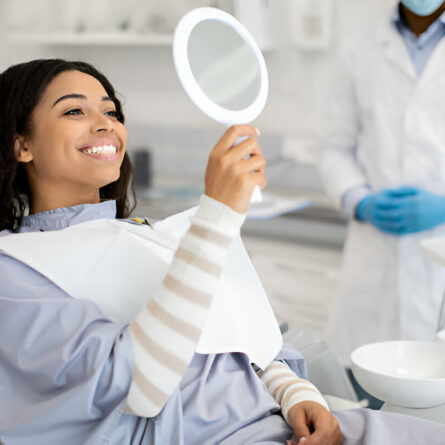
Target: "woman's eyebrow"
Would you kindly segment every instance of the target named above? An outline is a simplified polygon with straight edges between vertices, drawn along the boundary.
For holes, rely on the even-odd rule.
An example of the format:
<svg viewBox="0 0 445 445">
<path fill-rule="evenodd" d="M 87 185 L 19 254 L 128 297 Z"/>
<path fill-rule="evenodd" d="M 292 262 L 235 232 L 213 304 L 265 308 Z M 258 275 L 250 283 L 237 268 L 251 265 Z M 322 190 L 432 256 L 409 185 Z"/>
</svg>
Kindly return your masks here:
<svg viewBox="0 0 445 445">
<path fill-rule="evenodd" d="M 79 94 L 69 94 L 62 96 L 56 100 L 52 107 L 53 107 L 60 102 L 64 100 L 73 98 L 85 100 L 87 99 L 85 95 Z"/>
<path fill-rule="evenodd" d="M 85 95 L 81 94 L 76 94 L 72 93 L 74 94 L 69 94 L 62 96 L 56 100 L 52 107 L 53 107 L 60 102 L 67 99 L 76 99 L 87 100 L 87 98 Z M 110 101 L 115 102 L 108 96 L 104 96 L 100 99 L 102 99 L 102 101 Z"/>
</svg>

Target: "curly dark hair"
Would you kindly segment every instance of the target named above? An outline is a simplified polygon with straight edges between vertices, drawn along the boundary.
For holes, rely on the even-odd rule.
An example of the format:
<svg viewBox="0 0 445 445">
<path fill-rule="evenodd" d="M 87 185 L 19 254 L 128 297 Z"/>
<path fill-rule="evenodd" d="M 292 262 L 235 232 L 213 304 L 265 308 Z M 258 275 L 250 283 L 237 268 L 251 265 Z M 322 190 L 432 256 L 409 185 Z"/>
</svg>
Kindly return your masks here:
<svg viewBox="0 0 445 445">
<path fill-rule="evenodd" d="M 112 85 L 105 76 L 90 64 L 78 61 L 68 61 L 60 59 L 40 59 L 12 66 L 0 74 L 0 227 L 0 231 L 6 229 L 15 230 L 26 212 L 30 202 L 31 192 L 26 173 L 24 167 L 15 159 L 14 144 L 17 135 L 29 136 L 32 132 L 32 112 L 38 104 L 50 82 L 58 75 L 63 72 L 76 70 L 92 76 L 100 82 L 116 106 L 117 120 L 124 124 L 124 117 L 121 104 Z M 133 178 L 133 170 L 130 159 L 126 152 L 120 170 L 120 177 L 115 181 L 101 188 L 100 193 L 101 200 L 112 199 L 116 200 L 117 206 L 117 218 L 127 218 L 136 205 Z"/>
</svg>

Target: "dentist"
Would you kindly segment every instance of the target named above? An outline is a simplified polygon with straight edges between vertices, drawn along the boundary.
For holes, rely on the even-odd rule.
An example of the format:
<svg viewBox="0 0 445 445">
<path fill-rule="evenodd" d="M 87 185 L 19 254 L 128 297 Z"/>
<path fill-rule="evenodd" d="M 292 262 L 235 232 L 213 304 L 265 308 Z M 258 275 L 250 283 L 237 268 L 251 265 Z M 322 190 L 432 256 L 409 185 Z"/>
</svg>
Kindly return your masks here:
<svg viewBox="0 0 445 445">
<path fill-rule="evenodd" d="M 445 269 L 435 265 L 422 255 L 418 245 L 422 239 L 445 235 L 445 2 L 441 0 L 402 0 L 376 36 L 350 49 L 341 82 L 336 87 L 330 111 L 331 119 L 322 138 L 320 169 L 327 190 L 350 221 L 344 252 L 344 266 L 340 282 L 339 302 L 330 327 L 329 339 L 347 365 L 352 350 L 363 344 L 394 339 L 433 340 L 437 326 L 439 310 L 445 287 Z"/>
</svg>

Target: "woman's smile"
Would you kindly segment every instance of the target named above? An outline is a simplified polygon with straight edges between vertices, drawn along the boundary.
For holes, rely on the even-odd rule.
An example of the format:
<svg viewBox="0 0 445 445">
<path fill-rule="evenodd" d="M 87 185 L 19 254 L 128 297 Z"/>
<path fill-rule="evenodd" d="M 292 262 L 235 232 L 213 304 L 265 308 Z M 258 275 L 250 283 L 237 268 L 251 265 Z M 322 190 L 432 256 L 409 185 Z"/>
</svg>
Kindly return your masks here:
<svg viewBox="0 0 445 445">
<path fill-rule="evenodd" d="M 89 143 L 81 146 L 78 150 L 83 154 L 85 154 L 94 159 L 106 161 L 110 162 L 113 161 L 120 161 L 121 157 L 120 148 L 120 144 L 116 137 L 109 137 L 106 139 L 100 140 Z"/>
</svg>

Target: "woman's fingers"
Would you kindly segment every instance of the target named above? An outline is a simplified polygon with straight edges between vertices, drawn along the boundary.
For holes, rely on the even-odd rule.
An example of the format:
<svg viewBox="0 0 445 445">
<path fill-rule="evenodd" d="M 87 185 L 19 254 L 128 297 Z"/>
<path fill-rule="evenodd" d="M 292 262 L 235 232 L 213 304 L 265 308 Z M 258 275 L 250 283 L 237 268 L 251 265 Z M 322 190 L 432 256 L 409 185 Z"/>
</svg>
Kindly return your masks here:
<svg viewBox="0 0 445 445">
<path fill-rule="evenodd" d="M 295 405 L 289 410 L 288 414 L 289 420 L 295 435 L 299 439 L 302 444 L 309 445 L 341 445 L 343 442 L 343 437 L 337 419 L 327 410 L 321 405 L 315 402 L 305 401 Z M 301 438 L 305 439 L 303 442 Z"/>
<path fill-rule="evenodd" d="M 239 139 L 243 137 L 256 137 L 259 135 L 259 131 L 254 127 L 250 125 L 237 125 L 229 128 L 224 134 L 215 146 L 213 151 L 220 152 L 225 152 L 232 148 L 237 141 Z"/>
<path fill-rule="evenodd" d="M 314 431 L 305 444 L 308 445 L 341 445 L 343 442 L 343 438 L 337 419 L 329 412 L 325 410 L 323 413 L 318 412 L 316 416 L 312 419 Z"/>
<path fill-rule="evenodd" d="M 234 161 L 240 160 L 256 154 L 262 154 L 261 149 L 256 139 L 252 137 L 249 137 L 236 145 L 232 146 L 223 156 L 224 156 Z"/>
<path fill-rule="evenodd" d="M 251 196 L 255 185 L 265 188 L 266 180 L 264 173 L 266 163 L 256 139 L 252 136 L 257 134 L 255 128 L 249 125 L 231 127 L 220 140 L 210 154 L 205 175 L 205 194 L 227 205 L 237 212 L 245 213 L 249 205 Z M 237 145 L 232 145 L 242 136 L 249 136 Z"/>
<path fill-rule="evenodd" d="M 259 171 L 264 172 L 266 166 L 266 162 L 265 158 L 261 155 L 253 155 L 247 159 L 241 160 L 237 163 L 233 165 L 240 169 L 240 172 L 254 172 Z"/>
<path fill-rule="evenodd" d="M 263 172 L 256 172 L 252 173 L 249 173 L 249 177 L 246 179 L 248 180 L 250 179 L 253 185 L 252 190 L 253 192 L 253 186 L 254 188 L 257 184 L 262 190 L 266 187 L 267 183 L 267 181 L 266 177 Z"/>
</svg>

